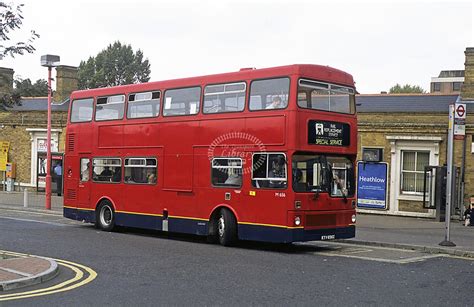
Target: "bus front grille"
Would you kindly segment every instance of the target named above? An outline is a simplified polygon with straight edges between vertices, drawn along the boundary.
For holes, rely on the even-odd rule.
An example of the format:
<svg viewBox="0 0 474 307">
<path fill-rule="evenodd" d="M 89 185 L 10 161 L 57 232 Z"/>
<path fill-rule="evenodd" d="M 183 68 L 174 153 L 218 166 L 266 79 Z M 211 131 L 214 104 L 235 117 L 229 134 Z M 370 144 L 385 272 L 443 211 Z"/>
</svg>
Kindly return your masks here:
<svg viewBox="0 0 474 307">
<path fill-rule="evenodd" d="M 332 226 L 332 227 L 336 226 L 336 215 L 334 214 L 316 214 L 314 215 L 306 215 L 306 222 L 305 226 L 310 227 L 320 227 L 325 226 L 323 227 Z"/>
</svg>

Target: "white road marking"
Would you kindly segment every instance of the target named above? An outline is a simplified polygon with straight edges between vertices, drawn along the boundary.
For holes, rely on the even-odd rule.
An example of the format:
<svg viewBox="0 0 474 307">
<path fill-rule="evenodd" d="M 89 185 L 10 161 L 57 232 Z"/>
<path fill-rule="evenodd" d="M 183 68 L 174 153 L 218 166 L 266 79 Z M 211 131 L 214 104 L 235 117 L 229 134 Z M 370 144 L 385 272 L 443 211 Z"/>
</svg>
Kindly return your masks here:
<svg viewBox="0 0 474 307">
<path fill-rule="evenodd" d="M 64 224 L 52 222 L 45 221 L 41 221 L 29 219 L 18 218 L 10 217 L 0 216 L 0 219 L 5 219 L 18 221 L 29 222 L 39 223 L 43 224 L 47 224 L 57 226 L 63 226 L 61 227 L 68 226 L 72 226 L 70 225 Z"/>
</svg>

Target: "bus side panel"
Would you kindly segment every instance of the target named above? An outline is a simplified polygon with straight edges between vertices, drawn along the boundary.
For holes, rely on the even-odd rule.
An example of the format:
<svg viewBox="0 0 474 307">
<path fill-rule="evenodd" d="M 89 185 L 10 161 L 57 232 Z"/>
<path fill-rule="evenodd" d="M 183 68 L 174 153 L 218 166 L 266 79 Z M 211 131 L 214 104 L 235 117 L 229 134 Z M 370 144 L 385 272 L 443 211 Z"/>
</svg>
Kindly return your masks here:
<svg viewBox="0 0 474 307">
<path fill-rule="evenodd" d="M 277 145 L 286 145 L 286 135 L 287 131 L 286 122 L 286 115 L 273 115 L 271 116 L 263 116 L 251 118 L 246 118 L 246 132 L 249 137 L 256 138 L 251 141 L 256 142 L 254 141 L 261 142 L 262 146 Z M 268 150 L 270 148 L 265 148 Z"/>
</svg>

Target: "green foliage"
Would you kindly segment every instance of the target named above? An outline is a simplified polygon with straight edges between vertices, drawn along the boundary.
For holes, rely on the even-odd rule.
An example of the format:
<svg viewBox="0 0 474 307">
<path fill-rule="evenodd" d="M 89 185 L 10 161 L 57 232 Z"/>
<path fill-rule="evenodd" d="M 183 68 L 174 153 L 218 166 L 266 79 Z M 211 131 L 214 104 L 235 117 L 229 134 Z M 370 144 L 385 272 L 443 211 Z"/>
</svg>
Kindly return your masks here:
<svg viewBox="0 0 474 307">
<path fill-rule="evenodd" d="M 33 53 L 35 49 L 32 44 L 35 39 L 40 37 L 35 31 L 31 31 L 30 38 L 25 42 L 19 42 L 11 44 L 5 45 L 5 42 L 10 41 L 10 36 L 12 32 L 21 28 L 23 19 L 22 11 L 23 3 L 16 6 L 10 3 L 0 1 L 0 60 L 7 56 L 13 57 L 17 54 L 23 55 L 25 52 L 29 53 Z"/>
<path fill-rule="evenodd" d="M 22 11 L 23 3 L 15 6 L 10 2 L 9 3 L 0 1 L 0 60 L 1 60 L 8 56 L 14 57 L 16 55 L 22 55 L 26 52 L 29 53 L 33 53 L 35 49 L 32 44 L 35 39 L 39 38 L 39 36 L 33 29 L 30 34 L 30 38 L 25 41 L 27 42 L 21 42 L 11 43 L 10 40 L 11 40 L 10 36 L 13 31 L 18 30 L 22 27 L 23 18 Z M 16 93 L 10 94 L 4 94 L 0 95 L 0 110 L 6 110 L 12 106 L 21 104 L 20 94 Z M 0 79 L 0 82 L 11 82 L 11 80 L 4 80 Z"/>
<path fill-rule="evenodd" d="M 397 83 L 396 85 L 390 88 L 389 92 L 390 94 L 409 93 L 418 93 L 423 94 L 427 92 L 424 89 L 417 85 L 411 85 L 407 84 L 403 86 Z"/>
<path fill-rule="evenodd" d="M 8 94 L 0 95 L 0 111 L 4 111 L 16 105 L 21 105 L 21 96 L 15 93 L 11 95 Z"/>
<path fill-rule="evenodd" d="M 81 61 L 79 66 L 78 75 L 78 85 L 79 89 L 86 89 L 102 87 L 107 87 L 120 85 L 136 83 L 148 82 L 150 78 L 150 65 L 148 59 L 143 60 L 143 53 L 140 49 L 135 53 L 130 45 L 122 45 L 118 40 L 100 52 L 95 57 L 91 57 L 86 61 Z"/>
<path fill-rule="evenodd" d="M 43 79 L 38 79 L 33 85 L 30 79 L 23 79 L 25 80 L 20 79 L 20 80 L 14 80 L 15 88 L 14 92 L 19 95 L 23 97 L 44 97 L 48 95 L 48 85 L 47 81 Z"/>
</svg>

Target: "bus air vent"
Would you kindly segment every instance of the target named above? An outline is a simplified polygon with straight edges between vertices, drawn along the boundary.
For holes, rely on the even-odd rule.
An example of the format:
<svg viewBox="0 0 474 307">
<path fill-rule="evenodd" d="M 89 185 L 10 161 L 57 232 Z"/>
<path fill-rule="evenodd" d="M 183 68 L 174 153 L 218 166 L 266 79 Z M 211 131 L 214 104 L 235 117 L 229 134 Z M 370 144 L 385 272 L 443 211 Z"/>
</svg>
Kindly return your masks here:
<svg viewBox="0 0 474 307">
<path fill-rule="evenodd" d="M 68 141 L 67 139 L 68 150 L 69 152 L 73 152 L 75 149 L 75 134 L 68 134 Z"/>
<path fill-rule="evenodd" d="M 76 200 L 77 194 L 76 190 L 74 189 L 67 189 L 66 196 L 66 198 L 72 200 Z"/>
</svg>

